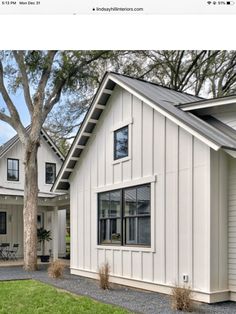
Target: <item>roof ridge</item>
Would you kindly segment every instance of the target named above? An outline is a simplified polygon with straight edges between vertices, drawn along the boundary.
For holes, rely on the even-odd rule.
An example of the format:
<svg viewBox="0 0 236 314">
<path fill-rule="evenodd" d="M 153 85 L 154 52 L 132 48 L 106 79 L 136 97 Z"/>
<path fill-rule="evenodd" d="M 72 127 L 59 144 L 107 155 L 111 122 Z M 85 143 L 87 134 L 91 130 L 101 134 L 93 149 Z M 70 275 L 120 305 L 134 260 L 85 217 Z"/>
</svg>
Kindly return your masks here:
<svg viewBox="0 0 236 314">
<path fill-rule="evenodd" d="M 176 90 L 173 88 L 156 83 L 142 79 L 137 77 L 133 77 L 129 75 L 116 72 L 112 71 L 108 71 L 105 73 L 108 73 L 123 76 L 128 78 L 133 79 L 146 83 L 157 86 L 161 88 L 167 89 L 171 91 L 183 94 L 194 97 L 199 98 L 199 101 L 207 99 L 202 97 L 194 95 L 187 92 Z"/>
</svg>

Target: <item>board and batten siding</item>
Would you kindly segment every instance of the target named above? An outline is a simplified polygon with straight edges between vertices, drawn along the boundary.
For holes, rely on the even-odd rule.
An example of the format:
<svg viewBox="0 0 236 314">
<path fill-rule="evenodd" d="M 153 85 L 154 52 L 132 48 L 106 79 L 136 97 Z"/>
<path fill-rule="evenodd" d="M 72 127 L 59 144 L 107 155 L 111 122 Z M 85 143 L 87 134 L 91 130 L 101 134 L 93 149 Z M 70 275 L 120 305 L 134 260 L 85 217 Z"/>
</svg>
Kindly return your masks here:
<svg viewBox="0 0 236 314">
<path fill-rule="evenodd" d="M 24 156 L 23 145 L 19 142 L 13 146 L 0 160 L 0 186 L 3 186 L 7 188 L 19 189 L 24 190 L 24 166 L 23 162 Z M 57 173 L 59 172 L 62 162 L 52 150 L 48 144 L 41 138 L 40 146 L 38 150 L 38 183 L 40 192 L 50 192 L 52 184 L 45 184 L 45 163 L 47 162 L 52 163 L 56 163 L 56 169 Z M 19 181 L 7 181 L 7 159 L 9 158 L 19 159 Z"/>
<path fill-rule="evenodd" d="M 110 98 L 106 109 L 102 115 L 70 179 L 71 215 L 71 272 L 86 275 L 96 274 L 102 262 L 108 261 L 111 267 L 111 275 L 119 282 L 125 279 L 131 279 L 135 283 L 142 282 L 142 287 L 146 288 L 144 283 L 153 283 L 168 287 L 175 284 L 183 284 L 183 275 L 187 275 L 189 279 L 188 284 L 198 291 L 210 291 L 210 205 L 210 167 L 211 151 L 209 147 L 141 101 L 120 87 L 116 87 Z M 110 190 L 142 182 L 151 182 L 151 248 L 110 246 L 97 246 L 97 192 L 105 190 Z M 123 162 L 113 161 L 113 129 L 129 124 L 130 157 Z M 217 282 L 215 289 L 221 289 Z"/>
<path fill-rule="evenodd" d="M 232 291 L 236 292 L 236 160 L 232 158 L 230 158 L 229 167 L 229 188 L 228 192 L 229 194 L 228 198 L 229 206 L 228 204 L 229 209 L 228 214 L 228 271 L 229 289 Z"/>
</svg>

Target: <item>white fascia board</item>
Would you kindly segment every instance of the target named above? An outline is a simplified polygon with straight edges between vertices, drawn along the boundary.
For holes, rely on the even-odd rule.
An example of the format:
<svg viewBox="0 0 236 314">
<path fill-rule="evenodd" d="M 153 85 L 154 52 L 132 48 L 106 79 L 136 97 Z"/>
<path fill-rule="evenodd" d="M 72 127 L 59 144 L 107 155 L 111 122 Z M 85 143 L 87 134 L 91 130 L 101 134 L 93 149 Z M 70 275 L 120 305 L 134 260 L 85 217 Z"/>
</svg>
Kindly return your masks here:
<svg viewBox="0 0 236 314">
<path fill-rule="evenodd" d="M 65 158 L 54 143 L 49 137 L 45 130 L 42 128 L 41 131 L 47 139 L 47 140 L 55 149 L 57 153 L 58 153 L 62 160 L 66 159 Z"/>
<path fill-rule="evenodd" d="M 53 193 L 55 191 L 57 186 L 61 180 L 62 177 L 64 172 L 68 165 L 69 161 L 70 161 L 75 149 L 76 149 L 78 143 L 84 132 L 88 122 L 91 120 L 91 117 L 102 94 L 109 79 L 110 79 L 110 75 L 107 75 L 107 76 L 104 80 L 95 98 L 90 112 L 86 118 L 86 120 L 83 124 L 82 128 L 79 131 L 72 145 L 72 147 L 69 153 L 69 155 L 67 155 L 66 159 L 63 165 L 60 173 L 56 180 L 52 190 Z"/>
<path fill-rule="evenodd" d="M 186 111 L 201 109 L 213 107 L 226 105 L 236 103 L 236 97 L 233 97 L 229 99 L 215 100 L 215 99 L 207 101 L 199 102 L 194 105 L 189 104 L 189 106 L 185 106 L 181 107 L 180 106 L 181 110 Z"/>
<path fill-rule="evenodd" d="M 111 79 L 120 86 L 138 98 L 142 101 L 147 104 L 170 120 L 176 124 L 181 127 L 194 136 L 216 151 L 219 150 L 220 146 L 213 142 L 209 140 L 179 120 L 164 110 L 159 107 L 148 99 L 132 89 L 133 88 L 128 87 L 117 79 L 113 77 Z"/>
</svg>

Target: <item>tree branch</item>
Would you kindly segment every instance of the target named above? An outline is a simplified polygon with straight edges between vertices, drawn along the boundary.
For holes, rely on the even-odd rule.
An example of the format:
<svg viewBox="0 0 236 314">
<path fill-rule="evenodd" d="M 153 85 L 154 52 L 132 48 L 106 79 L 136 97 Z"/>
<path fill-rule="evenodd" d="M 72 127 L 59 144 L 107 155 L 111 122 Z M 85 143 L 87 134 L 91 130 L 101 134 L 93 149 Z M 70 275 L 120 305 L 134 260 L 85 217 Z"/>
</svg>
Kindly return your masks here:
<svg viewBox="0 0 236 314">
<path fill-rule="evenodd" d="M 40 95 L 40 97 L 44 97 L 44 94 L 47 83 L 49 79 L 53 62 L 55 56 L 57 52 L 58 51 L 49 51 L 45 59 L 46 59 L 46 65 L 42 73 L 39 83 L 38 88 L 36 94 L 36 95 Z"/>
<path fill-rule="evenodd" d="M 25 144 L 27 135 L 25 131 L 25 129 L 21 122 L 19 115 L 7 91 L 4 84 L 4 79 L 3 66 L 1 60 L 0 61 L 0 92 L 10 113 L 10 117 L 11 119 L 10 121 L 8 116 L 8 118 L 6 118 L 7 116 L 2 113 L 1 112 L 1 117 L 6 120 L 2 120 L 8 123 L 16 130 L 18 134 L 21 139 L 22 143 Z"/>
<path fill-rule="evenodd" d="M 14 56 L 20 70 L 20 71 L 22 78 L 22 83 L 25 101 L 29 111 L 30 115 L 32 116 L 34 108 L 33 109 L 33 105 L 30 93 L 29 83 L 25 65 L 23 51 L 18 51 L 20 52 L 14 51 L 13 52 Z"/>
</svg>

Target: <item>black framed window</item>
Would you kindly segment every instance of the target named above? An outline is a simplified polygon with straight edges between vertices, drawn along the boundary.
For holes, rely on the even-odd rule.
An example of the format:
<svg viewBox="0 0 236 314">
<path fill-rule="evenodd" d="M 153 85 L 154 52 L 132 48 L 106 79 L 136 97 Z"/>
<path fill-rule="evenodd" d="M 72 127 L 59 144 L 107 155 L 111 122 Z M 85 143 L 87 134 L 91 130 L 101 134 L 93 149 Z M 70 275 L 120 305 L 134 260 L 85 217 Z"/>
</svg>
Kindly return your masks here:
<svg viewBox="0 0 236 314">
<path fill-rule="evenodd" d="M 121 244 L 121 190 L 109 192 L 99 194 L 98 204 L 99 210 L 99 242 L 103 244 Z"/>
<path fill-rule="evenodd" d="M 10 181 L 19 181 L 19 161 L 18 159 L 14 159 L 8 158 L 7 161 L 7 180 Z"/>
<path fill-rule="evenodd" d="M 6 234 L 7 232 L 7 225 L 6 216 L 6 212 L 0 212 L 0 234 Z"/>
<path fill-rule="evenodd" d="M 115 160 L 129 156 L 128 155 L 128 126 L 126 126 L 114 131 L 114 160 Z"/>
<path fill-rule="evenodd" d="M 150 220 L 151 216 L 150 209 L 150 184 L 139 186 L 102 193 L 98 194 L 98 243 L 101 244 L 134 245 L 143 246 L 151 246 L 151 225 Z"/>
<path fill-rule="evenodd" d="M 56 164 L 54 163 L 46 163 L 45 166 L 45 183 L 48 184 L 53 184 L 55 180 L 56 176 Z"/>
</svg>

